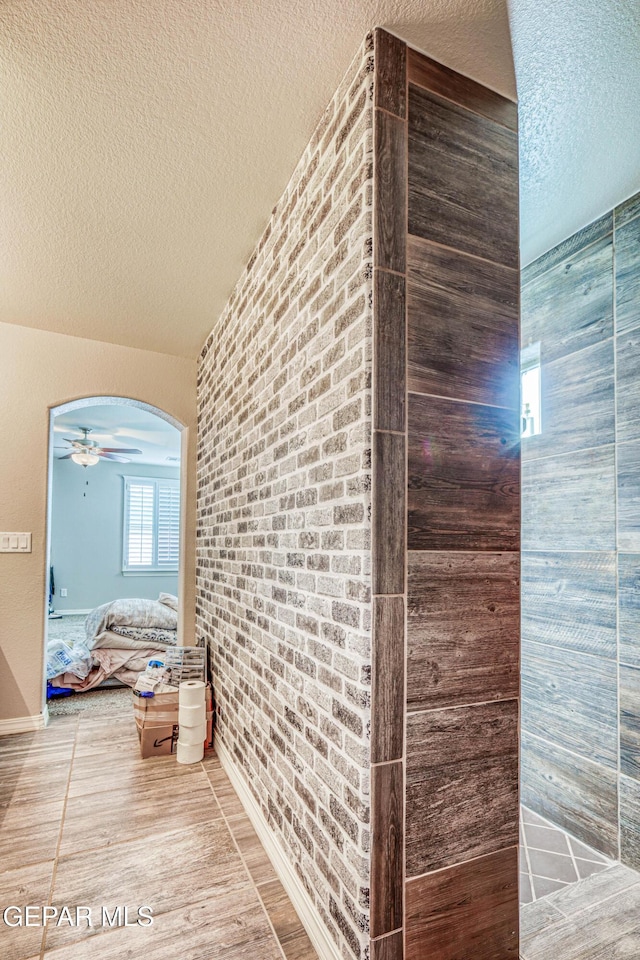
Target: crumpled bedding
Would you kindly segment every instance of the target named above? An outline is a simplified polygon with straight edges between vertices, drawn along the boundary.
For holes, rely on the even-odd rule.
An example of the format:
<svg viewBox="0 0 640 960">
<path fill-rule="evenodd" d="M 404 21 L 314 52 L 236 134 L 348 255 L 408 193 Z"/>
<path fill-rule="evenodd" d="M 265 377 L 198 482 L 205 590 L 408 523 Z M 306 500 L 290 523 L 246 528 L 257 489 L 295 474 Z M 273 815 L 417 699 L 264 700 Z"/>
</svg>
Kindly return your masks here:
<svg viewBox="0 0 640 960">
<path fill-rule="evenodd" d="M 146 668 L 148 660 L 158 656 L 162 652 L 154 648 L 130 650 L 120 649 L 107 649 L 97 648 L 92 653 L 92 667 L 87 677 L 82 679 L 71 673 L 66 673 L 59 676 L 50 681 L 52 686 L 72 689 L 78 692 L 85 692 L 94 688 L 108 678 L 113 677 L 130 686 L 134 686 L 138 677 Z"/>
<path fill-rule="evenodd" d="M 167 594 L 161 594 L 158 601 L 140 598 L 130 598 L 116 600 L 98 607 L 87 616 L 85 623 L 87 645 L 91 651 L 104 648 L 128 650 L 147 648 L 152 645 L 160 649 L 176 644 L 177 632 L 177 598 Z M 137 631 L 132 635 L 131 629 Z"/>
</svg>

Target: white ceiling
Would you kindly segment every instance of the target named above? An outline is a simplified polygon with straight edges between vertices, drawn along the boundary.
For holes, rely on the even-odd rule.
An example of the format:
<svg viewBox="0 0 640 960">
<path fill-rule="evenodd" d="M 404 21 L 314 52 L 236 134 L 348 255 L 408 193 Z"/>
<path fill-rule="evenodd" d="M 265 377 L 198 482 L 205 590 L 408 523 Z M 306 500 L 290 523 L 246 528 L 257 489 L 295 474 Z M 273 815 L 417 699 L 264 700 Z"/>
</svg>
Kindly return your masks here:
<svg viewBox="0 0 640 960">
<path fill-rule="evenodd" d="M 179 467 L 181 437 L 179 430 L 160 418 L 134 406 L 101 404 L 97 406 L 88 406 L 61 414 L 54 419 L 54 457 L 61 457 L 71 450 L 71 445 L 64 442 L 63 438 L 82 439 L 81 427 L 93 428 L 89 438 L 97 442 L 100 447 L 133 448 L 141 450 L 141 455 L 129 455 L 130 463 L 174 467 Z M 177 456 L 178 461 L 168 460 Z"/>
<path fill-rule="evenodd" d="M 4 0 L 0 5 L 0 207 L 0 320 L 185 356 L 196 356 L 231 291 L 324 108 L 369 28 L 383 25 L 437 59 L 515 99 L 515 83 L 506 0 L 146 0 Z M 638 5 L 629 0 L 515 0 L 510 9 L 522 110 L 522 192 L 523 258 L 525 262 L 640 186 L 633 135 L 638 129 L 638 56 L 629 56 L 637 35 Z"/>
<path fill-rule="evenodd" d="M 509 0 L 519 104 L 520 132 L 521 254 L 524 265 L 640 190 L 640 2 L 636 0 Z"/>
</svg>

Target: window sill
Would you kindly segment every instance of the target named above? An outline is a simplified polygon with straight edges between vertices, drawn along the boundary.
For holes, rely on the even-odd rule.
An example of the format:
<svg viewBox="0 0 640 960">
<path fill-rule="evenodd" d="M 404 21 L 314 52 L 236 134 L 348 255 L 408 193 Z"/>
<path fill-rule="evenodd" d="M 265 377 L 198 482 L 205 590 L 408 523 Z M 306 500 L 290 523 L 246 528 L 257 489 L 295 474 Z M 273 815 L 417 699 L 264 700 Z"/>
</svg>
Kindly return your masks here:
<svg viewBox="0 0 640 960">
<path fill-rule="evenodd" d="M 137 570 L 122 570 L 122 575 L 126 577 L 149 576 L 168 576 L 177 575 L 179 572 L 178 568 L 173 569 L 166 569 L 157 570 L 159 569 Z"/>
</svg>

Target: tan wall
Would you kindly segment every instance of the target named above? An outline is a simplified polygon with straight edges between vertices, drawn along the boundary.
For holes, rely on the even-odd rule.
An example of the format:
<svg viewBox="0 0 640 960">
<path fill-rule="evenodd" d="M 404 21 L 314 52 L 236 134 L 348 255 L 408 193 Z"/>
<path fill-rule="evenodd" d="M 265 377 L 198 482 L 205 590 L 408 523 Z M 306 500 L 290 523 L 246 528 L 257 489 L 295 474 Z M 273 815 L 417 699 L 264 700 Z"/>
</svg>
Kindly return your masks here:
<svg viewBox="0 0 640 960">
<path fill-rule="evenodd" d="M 62 403 L 85 397 L 103 395 L 127 397 L 149 403 L 172 415 L 186 426 L 188 469 L 185 496 L 184 555 L 181 566 L 183 638 L 193 640 L 194 599 L 196 362 L 192 360 L 0 323 L 0 439 L 3 454 L 0 463 L 0 530 L 33 532 L 33 553 L 22 555 L 0 554 L 0 720 L 41 714 L 42 704 L 49 409 Z"/>
</svg>

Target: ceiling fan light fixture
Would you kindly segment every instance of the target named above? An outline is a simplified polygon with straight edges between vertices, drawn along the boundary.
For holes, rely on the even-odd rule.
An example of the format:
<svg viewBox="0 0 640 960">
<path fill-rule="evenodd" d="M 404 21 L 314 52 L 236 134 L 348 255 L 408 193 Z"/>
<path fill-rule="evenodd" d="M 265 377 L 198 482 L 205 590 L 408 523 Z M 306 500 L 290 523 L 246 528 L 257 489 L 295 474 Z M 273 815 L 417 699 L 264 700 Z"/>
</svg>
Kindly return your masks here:
<svg viewBox="0 0 640 960">
<path fill-rule="evenodd" d="M 90 452 L 74 452 L 71 456 L 72 461 L 84 467 L 94 465 L 98 463 L 100 458 L 97 455 Z"/>
</svg>

